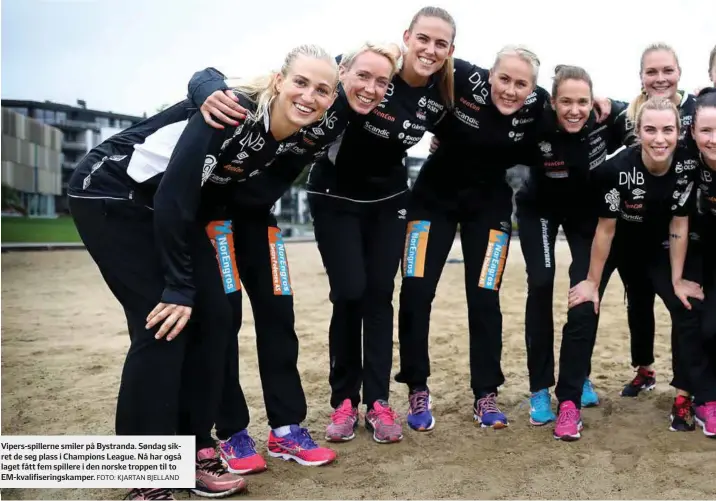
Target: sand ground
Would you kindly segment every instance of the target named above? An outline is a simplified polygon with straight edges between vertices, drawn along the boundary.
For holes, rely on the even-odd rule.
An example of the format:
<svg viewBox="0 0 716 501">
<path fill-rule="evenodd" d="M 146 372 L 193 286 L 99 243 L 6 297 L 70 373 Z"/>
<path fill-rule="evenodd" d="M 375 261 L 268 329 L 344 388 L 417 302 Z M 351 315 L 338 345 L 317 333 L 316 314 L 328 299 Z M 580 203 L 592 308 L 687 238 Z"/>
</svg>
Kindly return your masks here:
<svg viewBox="0 0 716 501">
<path fill-rule="evenodd" d="M 584 410 L 585 430 L 581 441 L 569 444 L 553 441 L 551 426 L 536 428 L 528 425 L 528 388 L 524 336 L 525 271 L 518 241 L 512 244 L 501 295 L 504 318 L 503 368 L 507 381 L 501 391 L 500 403 L 512 421 L 508 430 L 478 429 L 471 424 L 471 393 L 469 388 L 467 319 L 462 264 L 447 264 L 433 308 L 431 335 L 432 380 L 437 426 L 432 433 L 420 434 L 405 429 L 405 440 L 397 445 L 377 445 L 362 427 L 355 441 L 337 446 L 339 457 L 335 464 L 322 468 L 308 468 L 271 459 L 267 473 L 249 477 L 250 492 L 240 497 L 271 499 L 478 498 L 699 499 L 716 497 L 716 443 L 697 433 L 669 433 L 668 417 L 672 400 L 669 339 L 670 322 L 663 306 L 658 302 L 656 362 L 658 385 L 656 391 L 632 401 L 617 396 L 621 385 L 632 376 L 622 287 L 618 277 L 613 278 L 606 295 L 593 365 L 593 378 L 603 402 L 598 408 Z M 85 251 L 8 253 L 2 256 L 2 434 L 112 434 L 118 381 L 128 341 L 123 314 Z M 330 315 L 327 281 L 314 243 L 288 244 L 295 298 L 297 329 L 301 343 L 299 364 L 309 403 L 308 426 L 320 439 L 329 414 L 327 331 Z M 245 323 L 240 335 L 242 383 L 253 414 L 250 431 L 263 451 L 268 432 L 258 376 L 252 316 L 245 298 Z M 3 499 L 121 499 L 125 490 L 3 490 Z M 558 332 L 565 318 L 569 253 L 562 241 L 558 245 L 554 314 Z M 393 383 L 391 401 L 403 416 L 407 408 L 406 389 Z M 393 368 L 398 363 L 396 324 Z M 458 244 L 450 257 L 462 257 Z"/>
</svg>

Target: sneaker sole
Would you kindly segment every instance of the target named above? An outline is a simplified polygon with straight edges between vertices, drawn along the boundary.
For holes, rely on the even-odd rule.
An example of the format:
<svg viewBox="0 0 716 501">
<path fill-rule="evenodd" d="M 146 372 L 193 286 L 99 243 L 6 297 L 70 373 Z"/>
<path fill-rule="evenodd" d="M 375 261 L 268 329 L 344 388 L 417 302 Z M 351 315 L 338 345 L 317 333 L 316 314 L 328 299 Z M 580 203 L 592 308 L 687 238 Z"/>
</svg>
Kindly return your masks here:
<svg viewBox="0 0 716 501">
<path fill-rule="evenodd" d="M 695 426 L 694 428 L 680 429 L 673 428 L 672 424 L 670 422 L 669 431 L 674 432 L 690 432 L 695 430 Z M 670 420 L 672 423 L 674 418 L 673 415 L 670 415 Z"/>
<path fill-rule="evenodd" d="M 543 426 L 555 421 L 556 417 L 543 422 L 533 420 L 531 416 L 529 420 L 529 421 L 531 425 L 536 426 Z"/>
<path fill-rule="evenodd" d="M 243 475 L 252 474 L 257 474 L 265 471 L 268 469 L 268 465 L 266 464 L 261 467 L 257 467 L 249 469 L 234 469 L 230 467 L 227 461 L 222 458 L 221 460 L 224 465 L 229 472 L 235 474 Z"/>
<path fill-rule="evenodd" d="M 199 489 L 193 488 L 188 490 L 194 494 L 201 497 L 212 498 L 220 498 L 229 496 L 238 493 L 245 492 L 248 486 L 246 481 L 242 479 L 242 483 L 240 485 L 228 490 L 219 492 L 206 491 Z"/>
<path fill-rule="evenodd" d="M 435 426 L 436 422 L 434 417 L 431 418 L 431 423 L 426 427 L 415 427 L 411 425 L 409 421 L 408 420 L 408 425 L 412 430 L 420 432 L 425 432 L 433 430 Z"/>
<path fill-rule="evenodd" d="M 367 421 L 365 426 L 368 431 L 372 433 L 372 437 L 374 441 L 380 444 L 385 444 L 396 443 L 402 441 L 403 436 L 402 432 L 399 436 L 391 436 L 381 439 L 377 437 L 375 428 Z"/>
<path fill-rule="evenodd" d="M 480 426 L 481 428 L 485 428 L 502 429 L 506 428 L 510 425 L 508 422 L 504 422 L 499 421 L 491 425 L 487 425 L 483 423 L 479 417 L 475 414 L 473 417 L 473 421 L 476 426 Z"/>
<path fill-rule="evenodd" d="M 322 466 L 332 462 L 336 459 L 334 458 L 328 460 L 316 461 L 307 461 L 292 455 L 284 453 L 276 453 L 269 450 L 268 452 L 269 456 L 287 461 L 293 460 L 299 464 L 305 466 Z"/>
<path fill-rule="evenodd" d="M 354 433 L 349 436 L 332 436 L 326 435 L 324 439 L 328 442 L 334 443 L 338 443 L 350 441 L 354 439 L 356 435 Z"/>
<path fill-rule="evenodd" d="M 583 431 L 583 423 L 580 423 L 578 427 L 578 431 L 576 435 L 566 435 L 558 436 L 554 433 L 553 436 L 556 440 L 566 441 L 567 442 L 576 441 L 580 439 L 581 437 L 581 431 Z"/>
<path fill-rule="evenodd" d="M 620 391 L 620 396 L 630 398 L 637 398 L 642 391 L 648 392 L 651 391 L 655 388 L 656 384 L 655 382 L 654 384 L 647 386 L 645 386 L 641 387 L 639 391 L 634 395 L 625 395 L 623 391 L 624 390 Z"/>
<path fill-rule="evenodd" d="M 705 422 L 700 419 L 697 417 L 695 417 L 695 421 L 699 427 L 701 427 L 703 432 L 706 437 L 712 438 L 716 437 L 716 433 L 706 431 L 706 427 Z"/>
</svg>

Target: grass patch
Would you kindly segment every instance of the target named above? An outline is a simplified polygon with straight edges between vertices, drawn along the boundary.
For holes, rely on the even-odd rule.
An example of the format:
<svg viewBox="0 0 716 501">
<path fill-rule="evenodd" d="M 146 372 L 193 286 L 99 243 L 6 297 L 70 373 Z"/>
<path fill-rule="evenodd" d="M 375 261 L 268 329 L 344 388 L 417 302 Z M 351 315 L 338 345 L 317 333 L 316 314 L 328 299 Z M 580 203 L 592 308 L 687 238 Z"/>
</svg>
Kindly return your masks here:
<svg viewBox="0 0 716 501">
<path fill-rule="evenodd" d="M 56 242 L 60 243 L 77 242 L 81 241 L 73 222 L 72 218 L 68 216 L 63 216 L 53 219 L 34 218 L 22 217 L 3 217 L 1 221 L 1 231 L 2 243 L 33 243 Z"/>
</svg>

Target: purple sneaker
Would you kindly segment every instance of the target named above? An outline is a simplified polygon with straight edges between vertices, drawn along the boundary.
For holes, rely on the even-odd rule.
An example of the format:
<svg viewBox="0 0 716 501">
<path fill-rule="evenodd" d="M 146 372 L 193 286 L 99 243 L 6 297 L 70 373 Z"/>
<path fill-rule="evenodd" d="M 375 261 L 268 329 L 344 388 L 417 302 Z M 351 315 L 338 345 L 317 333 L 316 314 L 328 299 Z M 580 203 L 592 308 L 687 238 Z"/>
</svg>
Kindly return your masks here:
<svg viewBox="0 0 716 501">
<path fill-rule="evenodd" d="M 432 430 L 435 425 L 435 420 L 431 412 L 432 402 L 429 389 L 414 391 L 409 394 L 409 411 L 407 417 L 407 421 L 410 428 L 414 430 L 423 432 Z"/>
<path fill-rule="evenodd" d="M 491 393 L 482 398 L 476 400 L 473 409 L 473 416 L 475 423 L 480 425 L 482 427 L 490 427 L 494 429 L 501 429 L 507 427 L 509 423 L 506 416 L 496 405 L 496 393 Z"/>
</svg>

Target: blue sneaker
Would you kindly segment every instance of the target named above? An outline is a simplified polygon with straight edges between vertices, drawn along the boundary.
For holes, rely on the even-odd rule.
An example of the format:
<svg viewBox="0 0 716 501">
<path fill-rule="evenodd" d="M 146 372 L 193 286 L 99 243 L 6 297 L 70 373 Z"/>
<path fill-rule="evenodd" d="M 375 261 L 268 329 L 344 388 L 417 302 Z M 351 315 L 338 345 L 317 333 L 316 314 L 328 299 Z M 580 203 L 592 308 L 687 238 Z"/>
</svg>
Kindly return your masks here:
<svg viewBox="0 0 716 501">
<path fill-rule="evenodd" d="M 581 406 L 582 408 L 598 406 L 599 402 L 599 398 L 590 380 L 586 379 L 584 383 L 582 392 L 581 401 Z"/>
<path fill-rule="evenodd" d="M 556 420 L 556 416 L 551 407 L 551 396 L 548 389 L 543 389 L 530 395 L 530 423 L 536 426 L 540 426 Z"/>
<path fill-rule="evenodd" d="M 501 429 L 508 426 L 508 421 L 504 413 L 496 405 L 496 393 L 491 393 L 484 397 L 476 400 L 475 401 L 473 409 L 473 417 L 476 424 L 480 424 L 481 427 L 490 427 L 496 429 Z"/>
<path fill-rule="evenodd" d="M 409 411 L 407 417 L 407 422 L 410 428 L 416 431 L 429 431 L 433 429 L 435 425 L 435 420 L 431 412 L 432 401 L 429 390 L 427 388 L 424 390 L 414 391 L 409 394 Z"/>
</svg>

